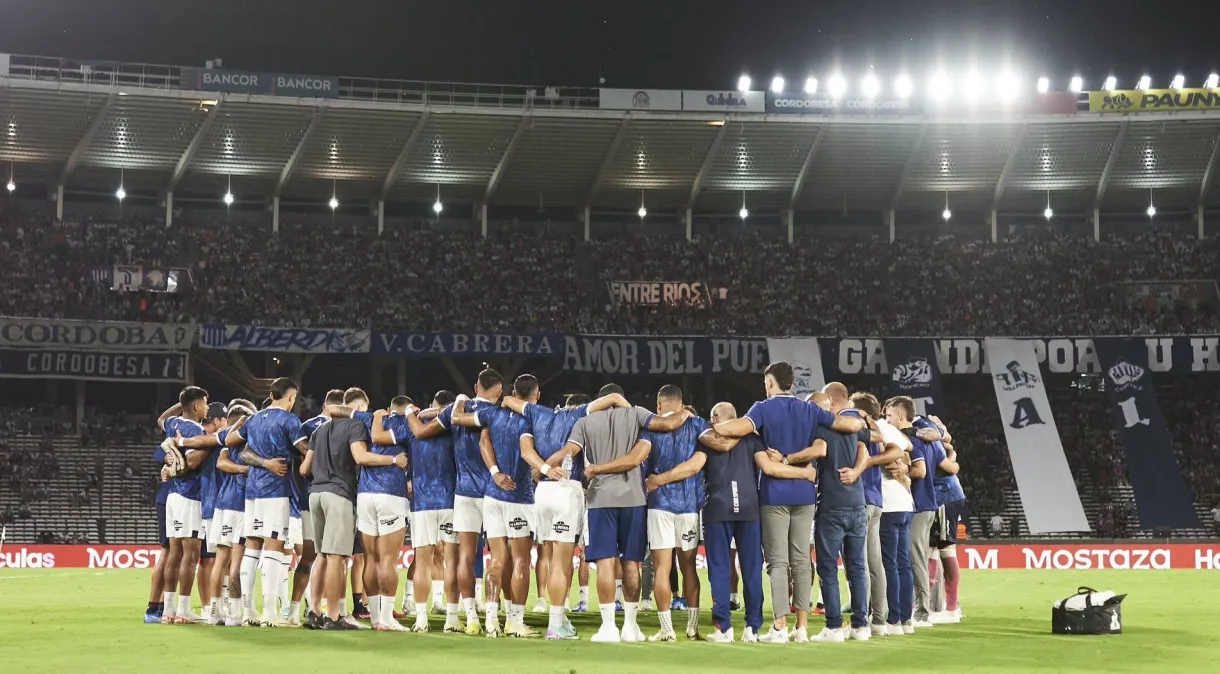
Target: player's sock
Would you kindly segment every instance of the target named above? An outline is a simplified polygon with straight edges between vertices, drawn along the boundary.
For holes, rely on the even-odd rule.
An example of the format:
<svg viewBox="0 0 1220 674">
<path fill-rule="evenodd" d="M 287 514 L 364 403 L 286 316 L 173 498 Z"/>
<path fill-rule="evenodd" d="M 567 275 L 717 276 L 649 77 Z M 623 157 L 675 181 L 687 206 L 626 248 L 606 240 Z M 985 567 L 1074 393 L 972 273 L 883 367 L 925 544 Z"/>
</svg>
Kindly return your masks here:
<svg viewBox="0 0 1220 674">
<path fill-rule="evenodd" d="M 278 575 L 279 585 L 279 599 L 281 604 L 288 604 L 291 598 L 289 582 L 289 577 L 292 575 L 291 570 L 291 560 L 286 552 L 282 562 L 282 567 Z"/>
<path fill-rule="evenodd" d="M 222 584 L 221 597 L 228 597 L 230 593 L 229 592 L 230 575 L 224 575 L 222 579 Z"/>
<path fill-rule="evenodd" d="M 673 631 L 671 611 L 667 609 L 667 610 L 657 612 L 658 618 L 662 632 L 672 633 Z"/>
<path fill-rule="evenodd" d="M 243 600 L 244 608 L 251 611 L 253 610 L 253 597 L 255 578 L 255 572 L 258 565 L 260 554 L 260 550 L 250 550 L 248 549 L 244 551 L 240 567 L 239 584 Z"/>
<path fill-rule="evenodd" d="M 427 602 L 415 602 L 416 617 L 416 621 L 422 623 L 426 623 L 428 619 L 428 606 Z"/>
<path fill-rule="evenodd" d="M 475 594 L 476 604 L 480 603 L 484 603 L 485 598 L 484 581 L 481 577 L 475 580 Z"/>
<path fill-rule="evenodd" d="M 958 599 L 959 589 L 961 577 L 960 565 L 956 557 L 947 557 L 940 560 L 944 567 L 946 606 L 947 611 L 954 611 L 959 608 Z"/>
<path fill-rule="evenodd" d="M 455 626 L 458 624 L 459 604 L 455 603 L 446 603 L 446 618 L 445 625 L 446 627 Z"/>
<path fill-rule="evenodd" d="M 585 585 L 580 586 L 578 594 L 578 600 L 581 602 L 587 602 L 589 598 L 589 586 Z"/>
<path fill-rule="evenodd" d="M 301 602 L 297 601 L 290 601 L 289 608 L 290 612 L 290 616 L 294 616 L 299 618 L 300 614 Z"/>
<path fill-rule="evenodd" d="M 467 619 L 468 624 L 475 623 L 477 624 L 478 618 L 475 601 L 475 598 L 467 597 L 462 599 Z"/>
<path fill-rule="evenodd" d="M 210 601 L 207 611 L 207 617 L 211 619 L 218 620 L 222 618 L 220 614 L 221 606 L 221 602 L 219 597 L 213 597 Z"/>
<path fill-rule="evenodd" d="M 513 625 L 522 626 L 524 622 L 525 604 L 509 604 L 509 620 Z"/>
<path fill-rule="evenodd" d="M 498 621 L 498 610 L 499 606 L 498 602 L 487 602 L 485 606 L 485 613 L 486 621 L 489 625 L 494 621 Z"/>
<path fill-rule="evenodd" d="M 276 609 L 276 604 L 279 594 L 279 581 L 278 576 L 282 566 L 281 561 L 283 554 L 279 552 L 268 550 L 263 550 L 260 565 L 263 600 L 263 620 L 268 621 L 273 619 Z"/>
<path fill-rule="evenodd" d="M 163 615 L 168 617 L 172 617 L 176 616 L 177 606 L 177 592 L 165 592 L 163 595 L 163 602 L 164 606 Z"/>
<path fill-rule="evenodd" d="M 228 616 L 230 619 L 237 620 L 242 617 L 243 603 L 243 599 L 239 598 L 228 598 Z"/>
<path fill-rule="evenodd" d="M 686 629 L 687 633 L 697 633 L 699 630 L 699 608 L 688 608 L 687 610 L 688 616 Z"/>
<path fill-rule="evenodd" d="M 405 588 L 402 606 L 405 612 L 409 605 L 415 604 L 414 598 L 413 587 L 414 583 L 409 580 L 404 584 Z"/>
<path fill-rule="evenodd" d="M 444 580 L 433 580 L 431 584 L 432 596 L 432 603 L 435 605 L 443 605 L 445 602 L 443 597 L 444 587 Z"/>
<path fill-rule="evenodd" d="M 187 595 L 179 595 L 176 614 L 179 616 L 185 616 L 191 613 L 191 599 L 189 594 Z"/>
<path fill-rule="evenodd" d="M 371 617 L 370 619 L 372 623 L 377 624 L 381 623 L 381 607 L 383 599 L 380 595 L 371 595 L 367 597 L 367 607 Z"/>
<path fill-rule="evenodd" d="M 549 612 L 548 630 L 554 632 L 558 632 L 562 626 L 564 615 L 564 608 L 561 606 L 551 606 Z"/>
<path fill-rule="evenodd" d="M 639 606 L 639 602 L 624 602 L 624 626 L 629 625 L 635 625 Z"/>
<path fill-rule="evenodd" d="M 620 580 L 616 580 L 616 584 L 615 601 L 621 602 L 623 599 L 623 581 Z"/>
<path fill-rule="evenodd" d="M 615 628 L 615 603 L 604 603 L 599 605 L 599 609 L 601 614 L 603 627 Z"/>
</svg>

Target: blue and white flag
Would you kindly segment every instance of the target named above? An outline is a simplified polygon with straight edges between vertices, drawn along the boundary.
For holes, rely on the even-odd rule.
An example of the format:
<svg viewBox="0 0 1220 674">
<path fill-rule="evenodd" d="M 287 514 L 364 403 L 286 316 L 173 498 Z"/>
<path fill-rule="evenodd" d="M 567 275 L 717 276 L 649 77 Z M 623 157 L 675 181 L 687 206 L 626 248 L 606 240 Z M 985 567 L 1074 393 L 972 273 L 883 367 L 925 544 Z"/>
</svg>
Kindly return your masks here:
<svg viewBox="0 0 1220 674">
<path fill-rule="evenodd" d="M 790 364 L 794 372 L 793 394 L 802 398 L 809 393 L 821 390 L 826 384 L 818 338 L 767 338 L 768 358 L 770 362 L 784 361 Z"/>
<path fill-rule="evenodd" d="M 215 324 L 200 326 L 200 347 L 215 349 L 266 351 L 294 353 L 368 353 L 370 349 L 370 330 L 292 328 Z"/>
<path fill-rule="evenodd" d="M 929 339 L 895 339 L 885 339 L 884 347 L 886 359 L 890 367 L 890 379 L 887 389 L 890 396 L 907 396 L 914 400 L 918 414 L 922 416 L 945 415 L 944 402 L 939 368 L 933 341 Z"/>
</svg>

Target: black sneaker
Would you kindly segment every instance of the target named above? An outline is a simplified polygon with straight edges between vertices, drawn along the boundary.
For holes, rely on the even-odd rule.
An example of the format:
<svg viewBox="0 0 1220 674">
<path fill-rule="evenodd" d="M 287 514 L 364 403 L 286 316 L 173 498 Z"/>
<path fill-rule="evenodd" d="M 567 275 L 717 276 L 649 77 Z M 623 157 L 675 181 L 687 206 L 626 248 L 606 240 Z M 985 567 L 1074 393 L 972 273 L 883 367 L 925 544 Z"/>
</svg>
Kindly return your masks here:
<svg viewBox="0 0 1220 674">
<path fill-rule="evenodd" d="M 735 601 L 730 601 L 730 611 L 736 611 L 740 610 L 740 606 L 739 602 Z"/>
<path fill-rule="evenodd" d="M 327 617 L 325 623 L 319 628 L 324 631 L 354 631 L 359 630 L 359 628 L 342 620 L 337 621 L 331 620 Z"/>
<path fill-rule="evenodd" d="M 320 619 L 318 615 L 312 611 L 308 611 L 303 625 L 307 629 L 315 630 L 320 629 L 319 620 Z"/>
<path fill-rule="evenodd" d="M 352 613 L 353 617 L 359 620 L 371 620 L 371 614 L 366 605 L 362 604 L 356 604 Z"/>
</svg>

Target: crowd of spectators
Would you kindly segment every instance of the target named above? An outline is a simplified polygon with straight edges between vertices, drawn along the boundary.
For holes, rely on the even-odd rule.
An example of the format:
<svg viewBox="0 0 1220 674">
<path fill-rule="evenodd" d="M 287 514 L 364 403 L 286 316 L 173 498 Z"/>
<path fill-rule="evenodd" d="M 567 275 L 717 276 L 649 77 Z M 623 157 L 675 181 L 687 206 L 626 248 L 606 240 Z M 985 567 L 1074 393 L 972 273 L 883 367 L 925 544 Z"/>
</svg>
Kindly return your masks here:
<svg viewBox="0 0 1220 674">
<path fill-rule="evenodd" d="M 0 238 L 0 284 L 23 291 L 0 295 L 0 314 L 73 318 L 214 322 L 311 327 L 365 327 L 419 330 L 741 335 L 1007 335 L 1199 333 L 1220 331 L 1220 316 L 1213 297 L 1165 304 L 1134 299 L 1124 283 L 1136 280 L 1215 279 L 1220 271 L 1220 242 L 1173 232 L 1113 233 L 1098 243 L 1068 230 L 1019 231 L 996 244 L 955 236 L 902 238 L 892 245 L 873 236 L 798 239 L 795 244 L 745 235 L 686 239 L 652 234 L 635 234 L 581 241 L 571 228 L 503 227 L 489 239 L 421 225 L 389 228 L 380 237 L 370 225 L 285 223 L 278 236 L 258 225 L 193 221 L 185 214 L 169 230 L 154 218 L 84 218 L 52 223 L 32 218 L 7 224 L 10 235 Z M 726 290 L 708 309 L 684 305 L 657 308 L 612 306 L 606 288 L 606 280 L 703 282 L 707 287 Z M 179 293 L 114 292 L 95 279 L 118 263 L 182 267 L 190 271 Z"/>
</svg>

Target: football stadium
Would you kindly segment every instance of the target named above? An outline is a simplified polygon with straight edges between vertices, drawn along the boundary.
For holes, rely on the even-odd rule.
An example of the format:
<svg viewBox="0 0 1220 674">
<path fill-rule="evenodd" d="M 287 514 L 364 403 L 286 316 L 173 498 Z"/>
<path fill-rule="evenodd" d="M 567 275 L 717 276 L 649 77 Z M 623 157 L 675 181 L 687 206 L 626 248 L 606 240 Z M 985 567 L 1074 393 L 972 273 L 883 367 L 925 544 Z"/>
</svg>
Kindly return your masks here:
<svg viewBox="0 0 1220 674">
<path fill-rule="evenodd" d="M 221 59 L 175 65 L 0 53 L 0 397 L 0 661 L 5 672 L 279 669 L 360 672 L 405 665 L 439 671 L 610 672 L 902 667 L 941 671 L 1220 671 L 1212 630 L 1220 597 L 1220 476 L 1215 412 L 1220 376 L 1220 76 L 1211 71 L 1158 81 L 1142 73 L 1042 75 L 1000 65 L 886 70 L 845 63 L 786 73 L 726 73 L 724 89 L 472 84 L 237 68 Z"/>
</svg>

